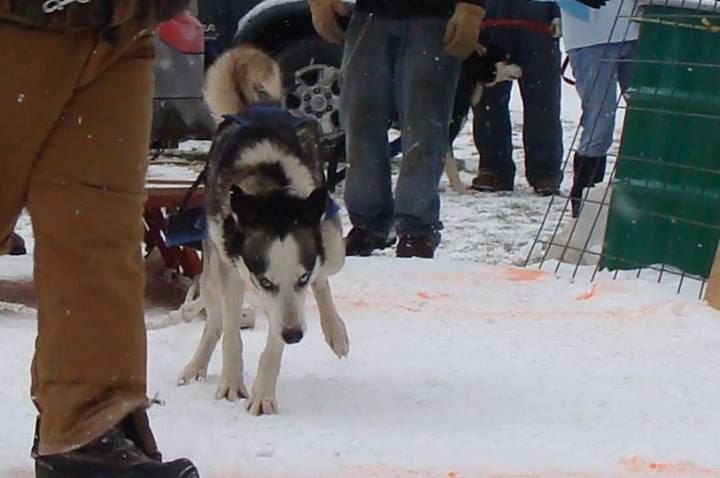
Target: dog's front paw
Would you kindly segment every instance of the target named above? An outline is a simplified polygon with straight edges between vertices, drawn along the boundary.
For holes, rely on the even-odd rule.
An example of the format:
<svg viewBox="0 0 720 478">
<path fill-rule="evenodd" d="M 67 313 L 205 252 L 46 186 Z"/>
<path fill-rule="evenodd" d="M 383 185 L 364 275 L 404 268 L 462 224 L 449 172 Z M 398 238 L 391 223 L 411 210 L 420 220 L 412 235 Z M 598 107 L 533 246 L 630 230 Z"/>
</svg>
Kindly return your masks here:
<svg viewBox="0 0 720 478">
<path fill-rule="evenodd" d="M 178 386 L 186 385 L 193 381 L 205 381 L 207 374 L 207 367 L 199 366 L 193 363 L 189 363 L 183 370 L 179 376 L 177 382 Z"/>
<path fill-rule="evenodd" d="M 342 359 L 348 356 L 350 348 L 347 330 L 345 324 L 339 319 L 336 324 L 331 327 L 332 330 L 325 334 L 325 338 L 326 342 L 337 356 Z"/>
<path fill-rule="evenodd" d="M 250 414 L 254 416 L 267 415 L 273 415 L 278 413 L 278 408 L 277 403 L 274 397 L 268 398 L 254 392 L 252 396 L 247 402 L 247 409 Z"/>
<path fill-rule="evenodd" d="M 232 402 L 247 398 L 249 395 L 242 379 L 230 378 L 222 376 L 216 392 L 215 399 L 220 400 L 226 399 L 231 402 Z"/>
</svg>

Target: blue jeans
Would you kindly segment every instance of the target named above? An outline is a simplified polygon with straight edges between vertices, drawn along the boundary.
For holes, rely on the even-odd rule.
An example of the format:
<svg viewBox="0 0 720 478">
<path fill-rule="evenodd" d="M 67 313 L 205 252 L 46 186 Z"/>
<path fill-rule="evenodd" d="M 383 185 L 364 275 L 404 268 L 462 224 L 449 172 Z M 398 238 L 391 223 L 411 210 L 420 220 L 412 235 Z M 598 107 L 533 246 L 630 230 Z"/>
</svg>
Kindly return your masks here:
<svg viewBox="0 0 720 478">
<path fill-rule="evenodd" d="M 440 201 L 437 189 L 443 170 L 443 159 L 448 146 L 448 132 L 460 66 L 458 60 L 443 53 L 443 38 L 448 20 L 443 18 L 390 19 L 355 11 L 346 35 L 341 106 L 341 121 L 346 133 L 347 157 L 349 165 L 345 187 L 345 202 L 354 226 L 385 235 L 394 224 L 398 234 L 431 232 L 440 229 Z M 390 157 L 387 133 L 390 123 L 397 111 L 402 129 L 403 159 L 394 199 L 392 192 Z"/>
<path fill-rule="evenodd" d="M 545 34 L 522 28 L 492 28 L 484 31 L 484 37 L 488 44 L 495 44 L 504 48 L 510 56 L 511 60 L 522 68 L 523 74 L 519 81 L 523 104 L 523 137 L 527 180 L 532 185 L 544 180 L 555 179 L 559 184 L 561 177 L 561 166 L 563 155 L 562 128 L 560 120 L 561 100 L 560 50 L 559 41 Z M 503 183 L 513 184 L 516 168 L 513 158 L 512 131 L 509 107 L 513 82 L 504 82 L 484 90 L 480 103 L 474 108 L 473 134 L 480 156 L 479 170 L 497 175 Z M 559 14 L 557 4 L 525 0 L 488 0 L 488 19 L 526 19 L 548 27 Z"/>
<path fill-rule="evenodd" d="M 618 104 L 618 84 L 621 91 L 625 92 L 629 85 L 632 72 L 631 62 L 636 41 L 597 45 L 570 50 L 568 53 L 576 81 L 576 88 L 582 103 L 582 115 L 581 119 L 582 133 L 577 152 L 581 155 L 589 157 L 605 157 L 612 143 L 615 126 L 616 112 Z"/>
</svg>

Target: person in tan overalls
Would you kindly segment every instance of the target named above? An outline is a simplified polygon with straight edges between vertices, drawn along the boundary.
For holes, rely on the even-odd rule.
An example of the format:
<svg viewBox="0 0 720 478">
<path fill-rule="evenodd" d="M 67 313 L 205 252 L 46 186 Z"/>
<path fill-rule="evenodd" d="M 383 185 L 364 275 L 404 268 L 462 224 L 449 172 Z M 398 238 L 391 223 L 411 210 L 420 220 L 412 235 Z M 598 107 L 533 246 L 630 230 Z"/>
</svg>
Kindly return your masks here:
<svg viewBox="0 0 720 478">
<path fill-rule="evenodd" d="M 23 206 L 30 212 L 35 236 L 34 279 L 38 300 L 38 333 L 32 369 L 32 398 L 39 413 L 34 455 L 37 478 L 98 477 L 189 478 L 198 476 L 196 468 L 186 458 L 163 464 L 146 417 L 146 341 L 144 321 L 144 273 L 141 251 L 144 187 L 151 120 L 154 54 L 150 36 L 157 21 L 171 17 L 186 6 L 187 0 L 0 0 L 0 254 L 10 252 L 13 226 Z"/>
</svg>

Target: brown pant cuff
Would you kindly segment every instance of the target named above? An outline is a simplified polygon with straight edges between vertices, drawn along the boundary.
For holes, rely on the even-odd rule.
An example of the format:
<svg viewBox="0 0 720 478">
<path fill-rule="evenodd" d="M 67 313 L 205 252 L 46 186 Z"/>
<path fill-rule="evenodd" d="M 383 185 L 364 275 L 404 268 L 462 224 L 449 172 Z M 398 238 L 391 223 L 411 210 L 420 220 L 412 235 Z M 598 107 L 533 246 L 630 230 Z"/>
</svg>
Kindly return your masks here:
<svg viewBox="0 0 720 478">
<path fill-rule="evenodd" d="M 118 426 L 127 416 L 138 410 L 148 408 L 149 402 L 145 396 L 140 396 L 135 392 L 121 392 L 114 393 L 112 397 L 97 405 L 93 406 L 92 410 L 86 413 L 68 427 L 69 416 L 60 409 L 56 409 L 61 416 L 56 417 L 51 414 L 41 412 L 40 418 L 38 455 L 43 456 L 68 452 L 84 446 L 100 437 L 114 427 Z"/>
</svg>

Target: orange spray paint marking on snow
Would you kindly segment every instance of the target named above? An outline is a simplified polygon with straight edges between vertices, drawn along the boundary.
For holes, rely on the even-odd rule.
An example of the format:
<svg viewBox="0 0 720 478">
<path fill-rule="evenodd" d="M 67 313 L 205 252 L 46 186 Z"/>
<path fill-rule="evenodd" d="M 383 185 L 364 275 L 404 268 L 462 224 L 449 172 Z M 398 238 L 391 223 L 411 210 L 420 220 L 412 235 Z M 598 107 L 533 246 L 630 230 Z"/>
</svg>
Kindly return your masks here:
<svg viewBox="0 0 720 478">
<path fill-rule="evenodd" d="M 576 297 L 576 301 L 587 301 L 592 299 L 596 297 L 598 292 L 598 284 L 593 284 L 593 285 L 590 291 L 581 294 Z"/>
<path fill-rule="evenodd" d="M 544 279 L 550 275 L 546 272 L 539 270 L 531 270 L 519 268 L 512 267 L 504 268 L 504 275 L 506 279 L 510 281 L 527 282 L 532 282 Z"/>
<path fill-rule="evenodd" d="M 445 299 L 452 298 L 452 294 L 450 293 L 442 293 L 433 295 L 427 292 L 418 292 L 417 297 L 423 300 L 430 301 L 428 300 Z"/>
<path fill-rule="evenodd" d="M 689 476 L 696 477 L 720 477 L 720 470 L 710 469 L 691 462 L 665 463 L 656 462 L 637 457 L 621 461 L 620 464 L 628 473 L 649 474 L 648 473 L 673 477 Z"/>
</svg>

